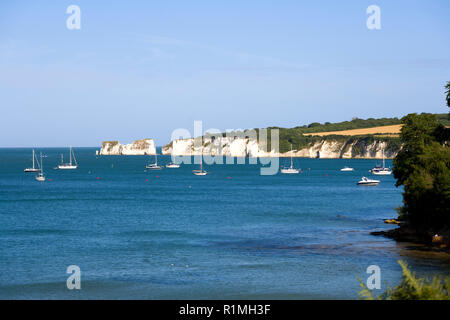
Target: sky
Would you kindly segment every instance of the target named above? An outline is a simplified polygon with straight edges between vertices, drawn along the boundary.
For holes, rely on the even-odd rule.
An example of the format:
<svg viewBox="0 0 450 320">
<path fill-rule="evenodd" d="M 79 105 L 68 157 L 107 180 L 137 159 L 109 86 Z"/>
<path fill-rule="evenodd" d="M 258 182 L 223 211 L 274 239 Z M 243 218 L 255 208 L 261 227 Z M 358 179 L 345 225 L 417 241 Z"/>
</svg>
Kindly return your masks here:
<svg viewBox="0 0 450 320">
<path fill-rule="evenodd" d="M 273 126 L 292 127 L 317 122 L 337 122 L 358 118 L 400 117 L 413 112 L 448 113 L 445 103 L 444 86 L 450 79 L 450 0 L 404 1 L 359 0 L 337 1 L 333 0 L 285 1 L 248 0 L 206 1 L 137 1 L 49 0 L 17 1 L 1 0 L 0 8 L 0 147 L 27 147 L 100 146 L 103 140 L 118 140 L 125 144 L 141 138 L 153 138 L 158 146 L 168 143 L 174 129 L 185 128 L 193 134 L 194 119 L 203 121 L 203 129 L 215 128 L 219 130 L 253 128 Z M 366 25 L 368 5 L 378 5 L 381 13 L 381 30 L 369 30 Z M 81 29 L 67 29 L 66 22 L 70 15 L 66 11 L 69 5 L 78 5 L 81 11 Z"/>
</svg>

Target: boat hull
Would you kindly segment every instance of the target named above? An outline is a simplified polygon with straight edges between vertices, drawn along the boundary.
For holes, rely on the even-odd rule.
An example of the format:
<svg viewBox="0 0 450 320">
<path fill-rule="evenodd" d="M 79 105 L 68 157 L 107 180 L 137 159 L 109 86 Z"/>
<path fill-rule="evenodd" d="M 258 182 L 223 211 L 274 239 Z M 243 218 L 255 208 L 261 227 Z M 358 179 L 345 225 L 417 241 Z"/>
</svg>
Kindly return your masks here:
<svg viewBox="0 0 450 320">
<path fill-rule="evenodd" d="M 197 176 L 206 176 L 207 174 L 207 172 L 203 171 L 193 171 L 193 174 Z"/>
<path fill-rule="evenodd" d="M 40 172 L 40 169 L 34 168 L 28 168 L 24 169 L 24 172 Z"/>
<path fill-rule="evenodd" d="M 77 166 L 71 165 L 58 165 L 58 169 L 63 170 L 73 170 L 77 169 Z"/>
<path fill-rule="evenodd" d="M 375 186 L 379 184 L 380 182 L 379 180 L 375 180 L 369 179 L 363 176 L 361 180 L 357 182 L 357 185 L 364 186 Z"/>
<path fill-rule="evenodd" d="M 40 182 L 44 182 L 46 180 L 45 176 L 37 176 L 35 177 L 36 181 Z"/>
<path fill-rule="evenodd" d="M 159 166 L 146 166 L 146 169 L 149 170 L 162 170 L 163 168 Z"/>
<path fill-rule="evenodd" d="M 392 173 L 392 171 L 372 171 L 372 174 L 375 175 L 391 175 Z"/>
<path fill-rule="evenodd" d="M 298 174 L 299 172 L 299 170 L 295 169 L 281 169 L 280 172 L 284 174 Z"/>
<path fill-rule="evenodd" d="M 376 186 L 380 183 L 378 182 L 358 182 L 357 185 L 362 186 Z"/>
</svg>

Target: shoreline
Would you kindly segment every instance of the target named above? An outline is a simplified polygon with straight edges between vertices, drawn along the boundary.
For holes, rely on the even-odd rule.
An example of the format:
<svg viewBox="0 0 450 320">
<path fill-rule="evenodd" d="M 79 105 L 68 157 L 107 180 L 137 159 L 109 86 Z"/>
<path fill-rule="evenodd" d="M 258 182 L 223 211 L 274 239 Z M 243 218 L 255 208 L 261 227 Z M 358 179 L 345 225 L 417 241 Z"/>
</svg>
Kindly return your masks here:
<svg viewBox="0 0 450 320">
<path fill-rule="evenodd" d="M 400 244 L 407 244 L 411 245 L 415 247 L 414 249 L 424 252 L 444 254 L 450 258 L 450 244 L 443 241 L 435 242 L 433 237 L 426 233 L 418 233 L 412 229 L 407 227 L 401 222 L 399 223 L 396 219 L 392 219 L 389 221 L 396 221 L 394 222 L 384 222 L 391 225 L 393 223 L 401 225 L 398 228 L 389 230 L 378 231 L 374 231 L 370 232 L 371 235 L 378 236 L 382 236 L 394 240 Z"/>
<path fill-rule="evenodd" d="M 296 156 L 292 156 L 292 158 L 301 159 L 335 160 L 339 159 L 344 160 L 382 160 L 382 157 L 353 157 L 349 158 L 337 157 L 312 157 Z M 281 154 L 283 155 L 278 155 L 270 156 L 270 155 L 259 157 L 237 156 L 226 156 L 222 155 L 223 158 L 247 158 L 251 159 L 268 158 L 290 158 L 292 155 Z M 159 156 L 182 157 L 195 157 L 199 156 L 208 157 L 206 156 L 215 157 L 220 157 L 219 155 L 203 154 L 186 154 L 182 155 L 178 154 L 177 155 L 167 154 L 158 154 Z M 99 156 L 145 156 L 154 155 L 156 154 L 99 154 Z M 393 160 L 393 158 L 389 158 L 385 157 L 385 160 Z"/>
</svg>

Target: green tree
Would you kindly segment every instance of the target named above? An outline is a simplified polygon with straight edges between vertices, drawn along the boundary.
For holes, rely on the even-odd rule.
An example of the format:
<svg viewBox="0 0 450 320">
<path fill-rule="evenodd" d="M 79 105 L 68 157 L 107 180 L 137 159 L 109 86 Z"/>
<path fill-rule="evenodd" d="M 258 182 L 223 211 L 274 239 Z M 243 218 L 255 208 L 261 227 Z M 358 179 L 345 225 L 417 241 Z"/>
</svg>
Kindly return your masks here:
<svg viewBox="0 0 450 320">
<path fill-rule="evenodd" d="M 450 107 L 450 80 L 445 87 L 447 89 L 446 93 L 447 93 L 446 99 L 447 103 L 447 106 Z"/>
<path fill-rule="evenodd" d="M 448 136 L 448 130 L 439 123 L 435 115 L 427 114 L 410 114 L 402 119 L 403 126 L 400 137 L 403 143 L 403 147 L 394 160 L 394 176 L 397 180 L 396 186 L 404 185 L 403 206 L 400 211 L 400 218 L 404 219 L 408 227 L 412 228 L 419 234 L 423 235 L 430 240 L 434 233 L 446 232 L 450 226 L 450 182 L 450 151 L 446 143 Z"/>
</svg>

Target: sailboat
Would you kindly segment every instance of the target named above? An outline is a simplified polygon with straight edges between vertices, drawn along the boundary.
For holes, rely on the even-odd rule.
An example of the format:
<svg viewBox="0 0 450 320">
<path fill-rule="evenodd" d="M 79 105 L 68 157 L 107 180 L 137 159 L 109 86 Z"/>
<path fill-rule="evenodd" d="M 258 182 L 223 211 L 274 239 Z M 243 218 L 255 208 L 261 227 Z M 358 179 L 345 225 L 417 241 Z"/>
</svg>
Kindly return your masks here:
<svg viewBox="0 0 450 320">
<path fill-rule="evenodd" d="M 194 170 L 192 171 L 194 175 L 200 176 L 204 176 L 207 175 L 207 172 L 203 170 L 202 164 L 203 162 L 203 152 L 201 155 L 200 170 Z"/>
<path fill-rule="evenodd" d="M 39 168 L 39 163 L 36 158 L 35 150 L 33 148 L 32 153 L 32 167 L 30 168 L 26 168 L 25 167 L 24 172 L 38 172 L 42 169 Z M 37 162 L 38 163 L 38 167 L 35 166 L 35 162 Z"/>
<path fill-rule="evenodd" d="M 146 165 L 146 169 L 153 170 L 162 170 L 163 168 L 163 167 L 158 165 L 157 162 L 157 153 L 155 153 L 155 163 Z"/>
<path fill-rule="evenodd" d="M 374 167 L 370 172 L 375 175 L 391 175 L 392 171 L 390 168 L 386 168 L 385 165 L 384 148 L 382 151 L 382 157 L 383 165 L 382 167 L 378 166 Z"/>
<path fill-rule="evenodd" d="M 40 156 L 40 169 L 39 173 L 35 176 L 35 179 L 40 182 L 44 182 L 46 179 L 46 178 L 43 171 L 43 162 L 42 157 L 43 159 L 42 153 L 41 151 Z"/>
<path fill-rule="evenodd" d="M 58 165 L 58 169 L 70 170 L 77 169 L 78 166 L 77 161 L 73 152 L 72 147 L 70 147 L 69 156 L 70 154 L 70 159 L 69 163 L 64 163 L 64 159 L 62 153 L 61 156 L 61 163 L 62 164 Z M 74 163 L 72 163 L 72 160 L 74 160 Z"/>
<path fill-rule="evenodd" d="M 293 163 L 292 148 L 292 143 L 291 145 L 291 163 L 289 168 L 283 168 L 279 171 L 284 174 L 298 174 L 300 170 L 301 169 L 296 169 L 293 167 Z"/>
</svg>

